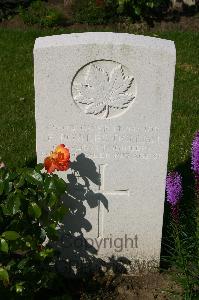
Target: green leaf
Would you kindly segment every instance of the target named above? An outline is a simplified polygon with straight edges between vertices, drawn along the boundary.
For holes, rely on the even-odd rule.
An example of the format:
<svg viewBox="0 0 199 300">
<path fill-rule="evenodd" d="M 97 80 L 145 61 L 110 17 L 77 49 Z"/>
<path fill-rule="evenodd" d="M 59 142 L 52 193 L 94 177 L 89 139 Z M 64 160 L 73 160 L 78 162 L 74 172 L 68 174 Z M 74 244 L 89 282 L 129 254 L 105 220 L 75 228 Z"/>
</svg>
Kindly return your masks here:
<svg viewBox="0 0 199 300">
<path fill-rule="evenodd" d="M 7 240 L 16 240 L 21 236 L 15 231 L 6 231 L 2 233 L 2 237 L 6 239 Z"/>
<path fill-rule="evenodd" d="M 27 170 L 26 173 L 26 179 L 28 182 L 33 184 L 34 185 L 38 185 L 42 183 L 43 181 L 42 175 L 40 173 L 33 169 L 34 170 Z"/>
<path fill-rule="evenodd" d="M 67 183 L 61 178 L 59 178 L 55 173 L 52 178 L 49 176 L 45 178 L 44 185 L 45 189 L 47 192 L 52 191 L 58 196 L 61 196 L 66 191 L 67 187 Z"/>
<path fill-rule="evenodd" d="M 6 205 L 2 204 L 0 205 L 2 209 L 4 215 L 9 215 L 10 214 L 8 210 Z"/>
<path fill-rule="evenodd" d="M 35 169 L 38 173 L 40 171 L 44 168 L 44 164 L 42 163 L 40 163 L 36 165 Z"/>
<path fill-rule="evenodd" d="M 39 218 L 41 215 L 41 210 L 39 206 L 34 202 L 32 202 L 29 206 L 28 211 L 29 215 L 35 218 Z"/>
<path fill-rule="evenodd" d="M 19 211 L 21 203 L 20 198 L 21 197 L 17 194 L 12 193 L 8 198 L 8 201 L 6 206 L 9 213 L 10 214 L 14 215 L 15 214 Z"/>
<path fill-rule="evenodd" d="M 8 170 L 5 175 L 5 180 L 9 180 L 10 174 L 10 172 Z"/>
<path fill-rule="evenodd" d="M 31 248 L 32 246 L 30 242 L 27 242 L 25 243 L 26 247 Z"/>
<path fill-rule="evenodd" d="M 21 294 L 23 292 L 24 288 L 23 284 L 24 286 L 24 283 L 16 283 L 15 288 L 16 293 Z"/>
<path fill-rule="evenodd" d="M 21 174 L 17 183 L 16 182 L 16 187 L 19 188 L 23 186 L 25 182 L 24 174 Z"/>
<path fill-rule="evenodd" d="M 0 179 L 0 195 L 4 194 L 3 193 L 4 187 L 4 183 L 2 179 Z"/>
<path fill-rule="evenodd" d="M 53 224 L 48 225 L 45 229 L 47 233 L 47 235 L 50 239 L 57 240 L 58 238 L 58 230 L 56 228 L 56 224 L 55 224 L 51 223 Z"/>
<path fill-rule="evenodd" d="M 21 260 L 20 261 L 17 266 L 18 269 L 23 269 L 29 261 L 31 259 L 27 257 L 28 258 L 25 258 Z"/>
<path fill-rule="evenodd" d="M 36 196 L 37 194 L 37 190 L 32 188 L 28 188 L 29 194 L 33 195 L 31 196 Z"/>
<path fill-rule="evenodd" d="M 7 253 L 8 253 L 8 248 L 9 250 L 8 246 L 7 241 L 6 243 L 5 239 L 0 239 L 0 251 Z"/>
<path fill-rule="evenodd" d="M 64 194 L 64 193 L 67 189 L 67 183 L 61 178 L 56 178 L 56 182 L 57 190 L 60 196 L 63 194 Z"/>
<path fill-rule="evenodd" d="M 23 195 L 26 196 L 29 194 L 29 189 L 27 188 L 26 187 L 23 191 Z"/>
<path fill-rule="evenodd" d="M 141 15 L 141 11 L 140 8 L 135 6 L 134 9 L 136 15 L 140 16 Z"/>
<path fill-rule="evenodd" d="M 11 191 L 13 186 L 13 183 L 8 181 L 7 179 L 4 183 L 4 192 L 7 196 Z"/>
<path fill-rule="evenodd" d="M 13 214 L 17 214 L 15 213 L 19 212 L 21 203 L 19 195 L 16 195 L 14 199 L 13 198 L 14 201 L 13 206 L 12 210 L 13 208 Z"/>
<path fill-rule="evenodd" d="M 154 6 L 154 2 L 147 2 L 146 5 L 147 6 L 151 8 L 155 7 Z"/>
<path fill-rule="evenodd" d="M 46 232 L 42 227 L 41 229 L 40 238 L 44 241 L 46 238 Z"/>
<path fill-rule="evenodd" d="M 9 175 L 8 180 L 11 181 L 12 181 L 18 177 L 18 176 L 17 172 L 12 172 L 8 173 Z"/>
<path fill-rule="evenodd" d="M 50 191 L 56 191 L 56 185 L 54 179 L 55 178 L 48 176 L 50 177 L 46 177 L 44 181 L 44 185 L 45 189 L 47 192 Z"/>
<path fill-rule="evenodd" d="M 62 220 L 64 217 L 68 212 L 68 208 L 67 208 L 63 205 L 57 209 L 53 212 L 52 213 L 53 218 L 58 221 L 62 221 Z"/>
<path fill-rule="evenodd" d="M 10 215 L 8 216 L 16 214 L 19 210 L 21 203 L 20 199 L 20 195 L 13 192 L 9 194 L 7 200 L 4 204 L 1 204 L 1 205 L 4 215 Z"/>
<path fill-rule="evenodd" d="M 12 260 L 9 261 L 6 267 L 5 267 L 7 271 L 11 271 L 9 270 L 16 265 L 16 261 L 12 259 Z"/>
<path fill-rule="evenodd" d="M 45 259 L 45 258 L 53 255 L 55 250 L 51 248 L 52 249 L 48 248 L 44 250 L 39 252 L 39 256 Z"/>
<path fill-rule="evenodd" d="M 5 269 L 1 267 L 0 268 L 0 280 L 1 280 L 5 283 L 9 283 L 9 275 L 6 269 Z"/>
<path fill-rule="evenodd" d="M 1 168 L 0 171 L 0 179 L 4 179 L 5 177 L 5 175 L 7 171 L 5 168 Z"/>
<path fill-rule="evenodd" d="M 58 199 L 54 192 L 51 192 L 48 203 L 48 206 L 53 207 L 56 203 Z"/>
</svg>

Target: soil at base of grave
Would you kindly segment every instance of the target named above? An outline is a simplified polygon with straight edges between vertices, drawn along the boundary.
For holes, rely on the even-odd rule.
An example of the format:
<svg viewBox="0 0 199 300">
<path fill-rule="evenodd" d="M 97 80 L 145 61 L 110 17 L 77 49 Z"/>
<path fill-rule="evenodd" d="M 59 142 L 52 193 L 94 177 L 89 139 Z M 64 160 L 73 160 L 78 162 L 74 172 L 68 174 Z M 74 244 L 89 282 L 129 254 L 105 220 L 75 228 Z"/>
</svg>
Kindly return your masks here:
<svg viewBox="0 0 199 300">
<path fill-rule="evenodd" d="M 85 282 L 79 283 L 76 285 L 71 282 L 74 290 L 71 293 L 75 299 L 86 300 L 155 300 L 166 300 L 173 299 L 173 295 L 177 295 L 175 299 L 182 299 L 182 288 L 177 284 L 173 281 L 169 275 L 165 273 L 152 272 L 141 276 L 119 275 L 105 275 L 101 276 L 97 275 L 90 280 L 85 280 Z"/>
</svg>

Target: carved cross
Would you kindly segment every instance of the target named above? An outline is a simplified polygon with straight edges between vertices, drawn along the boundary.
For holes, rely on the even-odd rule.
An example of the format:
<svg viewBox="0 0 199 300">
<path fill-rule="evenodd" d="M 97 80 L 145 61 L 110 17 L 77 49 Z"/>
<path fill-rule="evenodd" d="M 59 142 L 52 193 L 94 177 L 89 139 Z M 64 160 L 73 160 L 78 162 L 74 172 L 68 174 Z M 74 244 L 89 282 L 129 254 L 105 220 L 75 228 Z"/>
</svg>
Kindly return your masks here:
<svg viewBox="0 0 199 300">
<path fill-rule="evenodd" d="M 130 193 L 129 189 L 118 189 L 111 191 L 106 191 L 105 186 L 105 170 L 108 165 L 109 164 L 102 164 L 100 165 L 99 166 L 99 173 L 101 178 L 100 182 L 101 181 L 98 187 L 99 188 L 99 192 L 106 196 L 106 195 L 117 196 L 129 196 L 130 194 Z M 98 202 L 98 238 L 103 236 L 104 210 L 104 206 L 100 205 L 100 199 Z"/>
<path fill-rule="evenodd" d="M 120 196 L 126 195 L 124 196 L 129 196 L 129 189 L 118 189 L 117 191 L 117 189 L 113 191 L 106 191 L 105 188 L 105 170 L 108 165 L 109 164 L 102 164 L 100 165 L 99 166 L 99 175 L 100 173 L 101 182 L 99 186 L 99 191 L 105 195 L 116 195 L 118 196 L 122 195 Z"/>
</svg>

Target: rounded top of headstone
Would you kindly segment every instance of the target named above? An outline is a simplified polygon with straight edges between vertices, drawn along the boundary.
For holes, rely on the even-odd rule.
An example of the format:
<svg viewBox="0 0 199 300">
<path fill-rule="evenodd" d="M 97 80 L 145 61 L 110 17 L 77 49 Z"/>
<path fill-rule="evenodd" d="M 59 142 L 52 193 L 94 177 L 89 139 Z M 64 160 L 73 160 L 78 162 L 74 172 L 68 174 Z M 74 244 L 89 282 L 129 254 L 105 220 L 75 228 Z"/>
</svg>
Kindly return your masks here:
<svg viewBox="0 0 199 300">
<path fill-rule="evenodd" d="M 84 33 L 77 33 L 56 35 L 37 38 L 35 42 L 34 50 L 51 47 L 59 47 L 72 45 L 87 44 L 94 44 L 105 45 L 109 44 L 120 45 L 124 44 L 136 47 L 144 48 L 148 48 L 161 51 L 162 50 L 171 54 L 175 55 L 175 46 L 173 41 L 163 39 L 159 38 L 145 36 L 141 35 L 137 35 L 125 33 L 100 32 L 86 32 Z"/>
</svg>

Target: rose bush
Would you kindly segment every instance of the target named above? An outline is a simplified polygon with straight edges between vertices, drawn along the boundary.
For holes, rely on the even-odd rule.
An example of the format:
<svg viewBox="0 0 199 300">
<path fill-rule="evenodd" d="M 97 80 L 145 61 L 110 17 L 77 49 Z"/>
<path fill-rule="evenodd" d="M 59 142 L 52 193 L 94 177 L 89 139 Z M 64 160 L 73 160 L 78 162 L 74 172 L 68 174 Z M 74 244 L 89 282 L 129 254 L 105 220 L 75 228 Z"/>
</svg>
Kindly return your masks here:
<svg viewBox="0 0 199 300">
<path fill-rule="evenodd" d="M 67 185 L 65 181 L 59 178 L 57 174 L 51 174 L 56 170 L 67 170 L 69 166 L 70 152 L 62 143 L 44 160 L 44 164 L 39 164 L 34 168 L 22 168 L 14 170 L 9 170 L 2 164 L 0 170 L 0 281 L 1 289 L 5 289 L 14 294 L 24 295 L 28 297 L 37 292 L 42 288 L 50 285 L 56 276 L 55 269 L 55 262 L 58 253 L 49 245 L 58 238 L 58 228 L 64 216 L 68 210 L 60 199 L 67 189 Z M 45 167 L 47 173 L 42 171 Z"/>
</svg>

